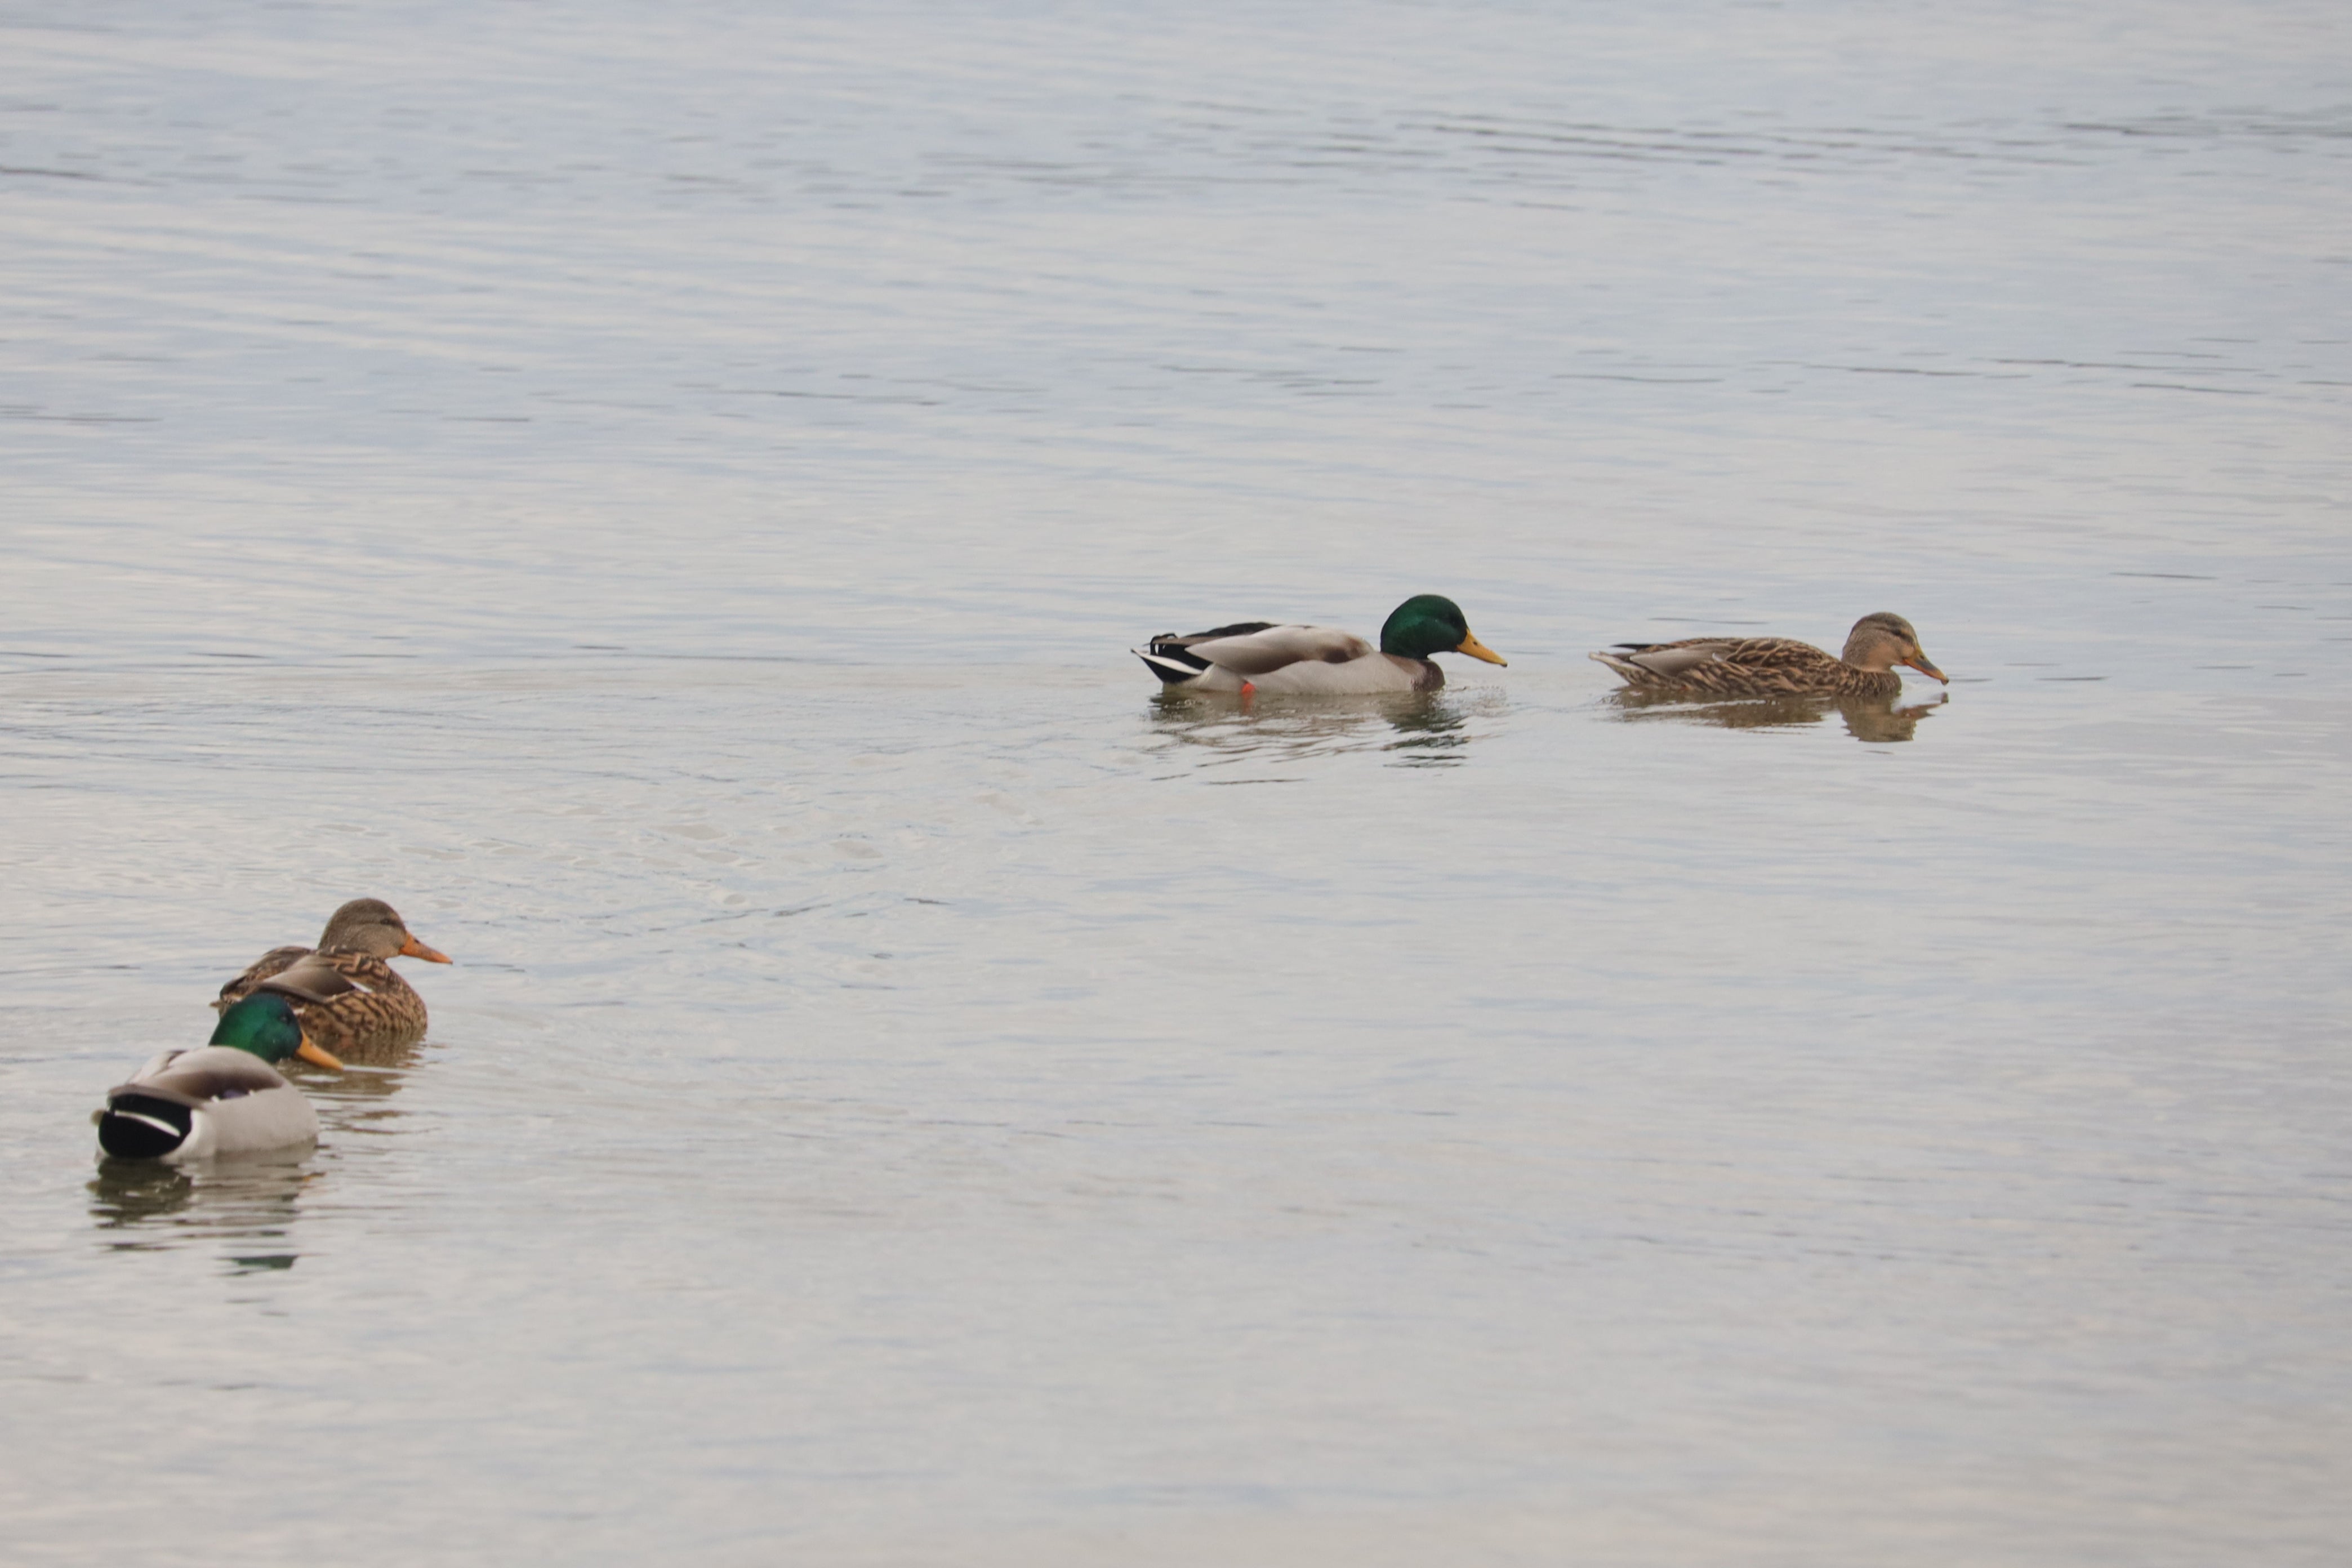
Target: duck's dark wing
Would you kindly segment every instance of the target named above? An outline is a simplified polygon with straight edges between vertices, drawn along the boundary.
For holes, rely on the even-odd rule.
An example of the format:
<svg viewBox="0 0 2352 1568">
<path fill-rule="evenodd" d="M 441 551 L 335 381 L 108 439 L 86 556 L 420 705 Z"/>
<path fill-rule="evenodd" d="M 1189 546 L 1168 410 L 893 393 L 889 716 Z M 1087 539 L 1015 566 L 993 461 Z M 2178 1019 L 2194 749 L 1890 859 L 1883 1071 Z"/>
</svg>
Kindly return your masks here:
<svg viewBox="0 0 2352 1568">
<path fill-rule="evenodd" d="M 325 1004 L 341 996 L 368 990 L 351 976 L 331 956 L 307 952 L 299 960 L 257 983 L 253 989 L 278 993 L 308 1003 Z"/>
<path fill-rule="evenodd" d="M 262 981 L 283 972 L 313 953 L 313 949 L 301 946 L 285 946 L 270 950 L 237 976 L 223 985 L 212 1005 L 217 1011 L 250 994 Z"/>
<path fill-rule="evenodd" d="M 1278 624 L 1266 622 L 1244 622 L 1192 634 L 1163 634 L 1151 639 L 1150 645 L 1153 651 L 1166 651 L 1176 648 L 1190 648 L 1194 645 L 1235 637 L 1243 637 L 1275 629 Z"/>
</svg>

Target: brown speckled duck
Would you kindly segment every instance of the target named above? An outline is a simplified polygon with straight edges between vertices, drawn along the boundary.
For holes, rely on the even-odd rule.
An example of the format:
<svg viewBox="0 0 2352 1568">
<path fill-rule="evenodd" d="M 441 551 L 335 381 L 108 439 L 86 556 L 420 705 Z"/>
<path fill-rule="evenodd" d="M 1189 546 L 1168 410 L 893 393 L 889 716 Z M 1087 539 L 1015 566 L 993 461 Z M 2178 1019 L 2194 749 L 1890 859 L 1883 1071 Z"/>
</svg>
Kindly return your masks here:
<svg viewBox="0 0 2352 1568">
<path fill-rule="evenodd" d="M 1864 616 L 1854 625 L 1840 658 L 1796 639 L 1779 637 L 1705 637 L 1657 644 L 1624 644 L 1590 655 L 1621 676 L 1630 686 L 1647 691 L 1687 693 L 1692 696 L 1773 696 L 1810 694 L 1837 697 L 1884 698 L 1899 694 L 1903 682 L 1895 667 L 1908 666 L 1943 683 L 1948 679 L 1922 652 L 1914 627 L 1901 616 L 1880 611 Z"/>
<path fill-rule="evenodd" d="M 259 989 L 287 996 L 309 1037 L 331 1053 L 391 1049 L 413 1044 L 424 1035 L 428 1022 L 425 1001 L 386 961 L 394 956 L 409 956 L 446 964 L 453 960 L 419 942 L 391 906 L 373 898 L 348 901 L 331 915 L 316 949 L 290 946 L 273 949 L 221 989 L 214 1007 L 224 1008 Z"/>
</svg>

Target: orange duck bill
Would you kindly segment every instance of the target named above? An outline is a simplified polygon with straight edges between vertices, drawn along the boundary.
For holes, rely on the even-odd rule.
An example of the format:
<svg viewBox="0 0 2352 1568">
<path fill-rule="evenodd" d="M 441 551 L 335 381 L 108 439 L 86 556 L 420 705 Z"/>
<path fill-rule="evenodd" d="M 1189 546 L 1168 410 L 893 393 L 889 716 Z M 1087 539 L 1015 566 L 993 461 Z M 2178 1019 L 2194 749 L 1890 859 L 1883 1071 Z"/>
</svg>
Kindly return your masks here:
<svg viewBox="0 0 2352 1568">
<path fill-rule="evenodd" d="M 1499 666 L 1506 666 L 1507 661 L 1501 656 L 1483 644 L 1473 635 L 1465 635 L 1465 639 L 1453 650 L 1475 658 Z"/>
<path fill-rule="evenodd" d="M 315 1065 L 339 1071 L 344 1070 L 344 1063 L 310 1039 L 306 1031 L 295 1054 L 299 1058 Z"/>
<path fill-rule="evenodd" d="M 446 964 L 455 963 L 448 956 L 425 944 L 411 932 L 407 936 L 404 945 L 398 950 L 398 955 L 419 958 L 429 962 Z"/>
</svg>

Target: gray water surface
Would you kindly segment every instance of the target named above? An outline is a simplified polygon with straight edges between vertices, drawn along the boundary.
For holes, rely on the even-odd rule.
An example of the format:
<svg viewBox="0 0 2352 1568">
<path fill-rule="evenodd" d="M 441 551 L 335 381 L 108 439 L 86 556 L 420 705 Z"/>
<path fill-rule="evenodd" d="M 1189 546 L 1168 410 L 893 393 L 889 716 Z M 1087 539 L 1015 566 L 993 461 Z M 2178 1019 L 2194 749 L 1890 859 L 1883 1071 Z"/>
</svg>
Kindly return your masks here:
<svg viewBox="0 0 2352 1568">
<path fill-rule="evenodd" d="M 0 12 L 0 1511 L 12 1563 L 1104 1564 L 2334 1564 L 2352 1522 L 2352 1077 L 2347 1070 L 2352 579 L 2352 17 L 2330 4 L 2002 5 L 624 6 L 153 5 Z M 385 897 L 457 967 L 412 966 L 434 1027 L 405 1062 L 304 1080 L 326 1127 L 314 1154 L 173 1173 L 98 1165 L 87 1113 L 147 1053 L 203 1037 L 219 981 L 356 895 Z M 1153 633 L 1270 616 L 1370 630 L 1412 592 L 1451 594 L 1508 669 L 1454 661 L 1441 694 L 1333 704 L 1170 700 L 1125 650 Z M 1887 710 L 1628 703 L 1587 648 L 1720 629 L 1838 640 L 1877 608 L 1906 614 L 1952 681 Z"/>
</svg>

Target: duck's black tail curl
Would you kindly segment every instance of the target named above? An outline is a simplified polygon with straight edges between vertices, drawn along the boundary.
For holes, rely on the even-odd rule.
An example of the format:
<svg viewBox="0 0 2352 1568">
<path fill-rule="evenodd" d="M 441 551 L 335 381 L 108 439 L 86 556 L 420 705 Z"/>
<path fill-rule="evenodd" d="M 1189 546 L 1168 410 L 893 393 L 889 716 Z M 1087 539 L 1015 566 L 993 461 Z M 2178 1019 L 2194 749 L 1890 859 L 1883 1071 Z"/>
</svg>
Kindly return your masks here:
<svg viewBox="0 0 2352 1568">
<path fill-rule="evenodd" d="M 185 1142 L 192 1131 L 192 1111 L 187 1106 L 154 1096 L 125 1090 L 110 1097 L 106 1110 L 100 1113 L 98 1129 L 100 1146 L 107 1154 L 122 1159 L 157 1159 L 174 1152 Z"/>
</svg>

